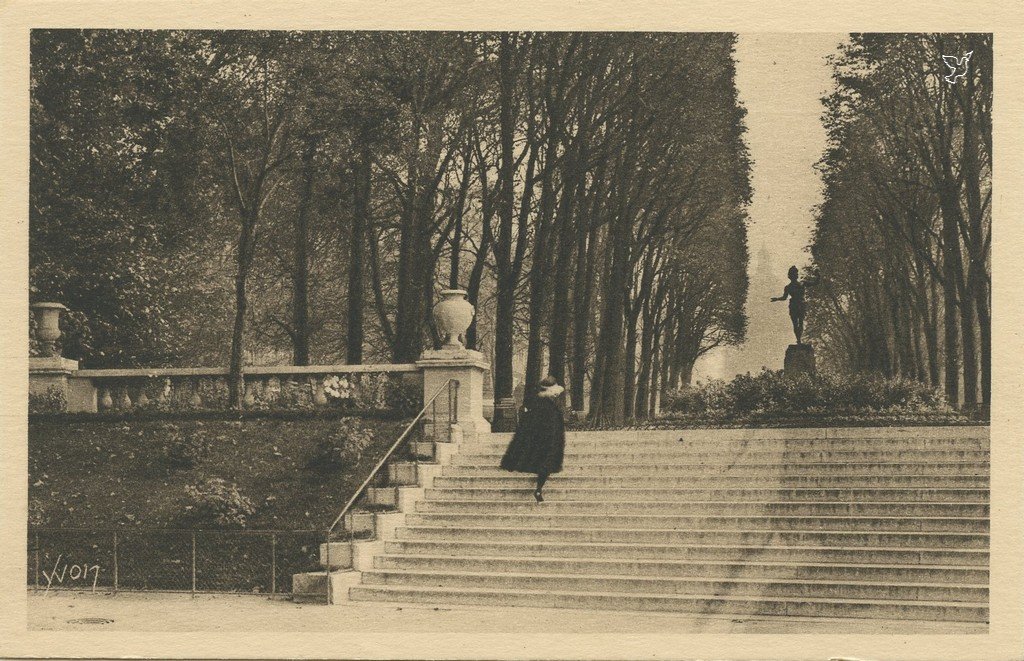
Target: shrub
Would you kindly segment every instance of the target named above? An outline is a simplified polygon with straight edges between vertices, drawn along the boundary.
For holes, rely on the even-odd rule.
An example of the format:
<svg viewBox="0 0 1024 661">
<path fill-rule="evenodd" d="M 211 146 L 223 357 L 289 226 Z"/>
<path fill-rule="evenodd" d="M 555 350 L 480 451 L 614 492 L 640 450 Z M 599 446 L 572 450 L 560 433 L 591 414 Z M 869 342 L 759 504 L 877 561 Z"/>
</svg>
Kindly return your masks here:
<svg viewBox="0 0 1024 661">
<path fill-rule="evenodd" d="M 37 357 L 42 355 L 42 348 L 41 343 L 37 337 L 38 325 L 34 314 L 29 314 L 29 330 L 28 334 L 29 342 L 29 357 Z"/>
<path fill-rule="evenodd" d="M 384 383 L 383 405 L 386 410 L 390 410 L 404 416 L 413 416 L 419 411 L 423 404 L 423 396 L 422 387 L 420 383 L 402 378 L 400 374 L 387 379 Z"/>
<path fill-rule="evenodd" d="M 730 382 L 712 381 L 667 394 L 662 403 L 663 412 L 667 414 L 699 415 L 709 417 L 746 417 L 752 415 L 786 416 L 831 414 L 836 415 L 924 415 L 945 414 L 951 412 L 942 393 L 924 384 L 904 378 L 890 378 L 868 374 L 841 375 L 827 372 L 811 375 L 785 376 L 782 371 L 765 370 L 757 375 L 739 375 Z"/>
<path fill-rule="evenodd" d="M 367 447 L 373 442 L 375 436 L 372 430 L 361 425 L 356 418 L 349 417 L 338 420 L 338 431 L 330 437 L 322 440 L 316 445 L 306 463 L 308 469 L 336 471 L 358 463 Z"/>
<path fill-rule="evenodd" d="M 65 411 L 67 407 L 67 402 L 64 392 L 60 387 L 50 385 L 44 393 L 29 393 L 28 398 L 28 410 L 30 414 L 41 413 L 56 413 Z"/>
<path fill-rule="evenodd" d="M 194 468 L 211 451 L 212 443 L 206 431 L 202 427 L 185 434 L 176 424 L 165 424 L 160 427 L 161 433 L 167 437 L 161 449 L 161 456 L 166 463 L 175 468 Z"/>
<path fill-rule="evenodd" d="M 182 509 L 184 517 L 199 526 L 210 525 L 228 528 L 244 528 L 246 524 L 246 517 L 252 516 L 256 510 L 251 500 L 240 492 L 236 484 L 217 478 L 211 478 L 200 483 L 185 487 L 186 501 Z"/>
</svg>

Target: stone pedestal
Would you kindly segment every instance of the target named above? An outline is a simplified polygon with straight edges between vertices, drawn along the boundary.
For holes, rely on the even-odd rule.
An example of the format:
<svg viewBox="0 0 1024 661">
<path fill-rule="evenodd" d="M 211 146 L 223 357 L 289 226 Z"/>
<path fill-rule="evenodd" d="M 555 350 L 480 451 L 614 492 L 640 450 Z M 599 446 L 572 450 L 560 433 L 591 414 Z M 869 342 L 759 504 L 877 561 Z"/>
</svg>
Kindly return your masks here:
<svg viewBox="0 0 1024 661">
<path fill-rule="evenodd" d="M 796 344 L 788 346 L 785 357 L 784 368 L 784 374 L 788 377 L 793 377 L 802 374 L 814 375 L 815 371 L 815 358 L 813 346 L 809 344 Z"/>
<path fill-rule="evenodd" d="M 65 412 L 97 412 L 97 392 L 91 379 L 77 376 L 78 361 L 55 356 L 49 357 L 29 357 L 29 394 L 42 396 L 54 390 L 58 391 L 63 395 Z"/>
<path fill-rule="evenodd" d="M 465 349 L 426 350 L 417 364 L 423 372 L 423 381 L 424 403 L 442 387 L 449 378 L 459 382 L 457 404 L 457 422 L 465 440 L 473 441 L 480 435 L 490 433 L 491 427 L 483 414 L 484 405 L 483 396 L 484 375 L 490 369 L 481 352 Z M 449 413 L 449 399 L 447 393 L 442 391 L 435 400 L 436 407 L 429 408 L 427 414 L 431 417 L 435 412 L 439 421 L 447 420 Z"/>
</svg>

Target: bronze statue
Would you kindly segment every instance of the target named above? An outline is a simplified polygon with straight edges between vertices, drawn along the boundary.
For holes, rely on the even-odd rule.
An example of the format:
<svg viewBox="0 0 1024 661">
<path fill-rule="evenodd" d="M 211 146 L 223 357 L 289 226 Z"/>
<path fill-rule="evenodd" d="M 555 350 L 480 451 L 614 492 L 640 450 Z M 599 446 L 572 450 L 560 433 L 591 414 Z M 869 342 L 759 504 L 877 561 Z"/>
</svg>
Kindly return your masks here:
<svg viewBox="0 0 1024 661">
<path fill-rule="evenodd" d="M 817 285 L 817 278 L 813 282 L 799 281 L 799 269 L 794 265 L 789 269 L 788 274 L 790 281 L 786 286 L 781 297 L 772 297 L 771 302 L 783 301 L 789 298 L 789 311 L 798 345 L 802 345 L 802 336 L 806 311 L 805 288 Z"/>
</svg>

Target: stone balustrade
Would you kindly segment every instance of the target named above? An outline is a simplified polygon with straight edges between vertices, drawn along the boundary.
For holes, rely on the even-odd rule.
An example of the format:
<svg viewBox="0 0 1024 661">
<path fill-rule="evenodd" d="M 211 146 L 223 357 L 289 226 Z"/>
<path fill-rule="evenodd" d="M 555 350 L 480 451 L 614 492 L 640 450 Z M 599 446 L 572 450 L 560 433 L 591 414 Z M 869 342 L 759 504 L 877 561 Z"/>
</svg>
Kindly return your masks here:
<svg viewBox="0 0 1024 661">
<path fill-rule="evenodd" d="M 468 439 L 491 430 L 484 416 L 483 382 L 489 367 L 479 352 L 466 349 L 461 340 L 475 312 L 461 290 L 446 290 L 434 310 L 435 323 L 446 340 L 441 350 L 427 350 L 415 364 L 284 366 L 247 366 L 243 368 L 244 395 L 243 404 L 245 411 L 310 411 L 335 408 L 342 411 L 416 414 L 425 402 L 449 381 L 456 382 L 456 399 L 436 398 L 429 414 L 439 420 L 457 419 L 461 434 Z M 29 358 L 29 413 L 74 413 L 163 411 L 167 412 L 230 411 L 228 368 L 79 369 L 79 362 L 59 356 L 59 316 L 67 308 L 57 303 L 36 303 L 32 307 L 43 355 Z"/>
<path fill-rule="evenodd" d="M 343 410 L 416 412 L 422 401 L 422 375 L 415 364 L 387 364 L 382 365 L 260 366 L 247 367 L 243 374 L 245 391 L 243 401 L 245 410 L 287 411 L 337 408 Z M 86 405 L 85 410 L 108 411 L 156 410 L 161 411 L 212 411 L 229 409 L 228 369 L 222 368 L 168 368 L 164 369 L 126 369 L 78 370 L 68 377 L 74 380 L 88 380 L 95 391 L 95 408 Z"/>
</svg>

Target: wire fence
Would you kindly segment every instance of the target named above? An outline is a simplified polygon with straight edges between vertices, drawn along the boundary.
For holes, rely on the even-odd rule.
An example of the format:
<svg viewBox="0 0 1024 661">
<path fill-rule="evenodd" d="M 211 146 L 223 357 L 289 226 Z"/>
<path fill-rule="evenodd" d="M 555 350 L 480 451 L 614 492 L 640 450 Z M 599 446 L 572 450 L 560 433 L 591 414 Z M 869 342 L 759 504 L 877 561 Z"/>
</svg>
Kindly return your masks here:
<svg viewBox="0 0 1024 661">
<path fill-rule="evenodd" d="M 327 539 L 323 530 L 260 530 L 232 531 L 165 529 L 103 529 L 30 527 L 28 537 L 28 585 L 38 591 L 54 590 L 120 592 L 242 593 L 274 595 L 292 594 L 292 574 L 320 570 L 318 545 Z"/>
</svg>

